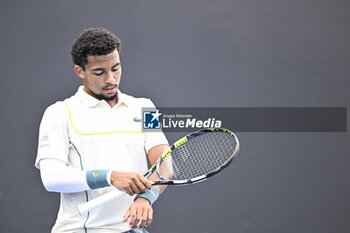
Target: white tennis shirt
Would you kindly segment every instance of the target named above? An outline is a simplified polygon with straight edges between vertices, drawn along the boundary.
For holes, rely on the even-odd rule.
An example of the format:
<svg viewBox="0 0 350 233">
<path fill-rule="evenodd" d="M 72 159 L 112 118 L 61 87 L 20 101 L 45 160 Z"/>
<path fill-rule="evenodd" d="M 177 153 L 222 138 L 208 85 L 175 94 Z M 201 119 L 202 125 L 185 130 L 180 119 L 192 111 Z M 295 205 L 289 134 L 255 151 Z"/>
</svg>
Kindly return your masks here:
<svg viewBox="0 0 350 233">
<path fill-rule="evenodd" d="M 103 169 L 109 169 L 117 171 L 145 173 L 147 169 L 147 161 L 146 154 L 152 147 L 162 144 L 169 144 L 162 132 L 154 132 L 148 133 L 142 132 L 142 107 L 155 107 L 151 100 L 144 98 L 137 98 L 121 93 L 118 89 L 118 103 L 112 107 L 104 100 L 99 100 L 86 93 L 81 85 L 75 95 L 63 101 L 55 103 L 47 108 L 43 116 L 40 126 L 38 152 L 35 164 L 40 169 L 40 160 L 49 158 L 61 160 L 71 167 L 82 170 Z M 80 216 L 77 209 L 77 205 L 86 202 L 114 189 L 114 187 L 108 187 L 76 193 L 61 193 L 61 201 L 57 219 L 51 232 L 87 232 L 109 232 L 121 232 L 129 230 L 128 222 L 122 223 L 123 215 L 133 202 L 133 197 L 126 195 L 90 212 L 84 216 Z"/>
</svg>

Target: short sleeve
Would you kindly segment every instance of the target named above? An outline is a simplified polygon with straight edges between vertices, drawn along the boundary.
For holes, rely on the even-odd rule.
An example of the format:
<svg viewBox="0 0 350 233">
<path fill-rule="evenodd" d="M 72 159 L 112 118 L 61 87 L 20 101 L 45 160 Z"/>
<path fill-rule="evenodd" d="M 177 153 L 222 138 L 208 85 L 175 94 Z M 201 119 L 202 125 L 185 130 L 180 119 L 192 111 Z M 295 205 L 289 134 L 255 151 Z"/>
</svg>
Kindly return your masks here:
<svg viewBox="0 0 350 233">
<path fill-rule="evenodd" d="M 149 150 L 155 146 L 164 144 L 168 144 L 168 142 L 163 132 L 161 131 L 159 132 L 146 132 L 145 139 L 145 151 L 148 153 Z M 144 107 L 151 107 L 156 108 L 152 101 L 148 99 L 147 99 L 146 103 Z"/>
<path fill-rule="evenodd" d="M 68 162 L 69 145 L 68 124 L 68 114 L 62 102 L 57 102 L 46 109 L 44 113 L 40 124 L 38 144 L 38 150 L 36 159 L 35 166 L 40 169 L 40 160 L 50 158 L 61 160 L 67 164 Z"/>
</svg>

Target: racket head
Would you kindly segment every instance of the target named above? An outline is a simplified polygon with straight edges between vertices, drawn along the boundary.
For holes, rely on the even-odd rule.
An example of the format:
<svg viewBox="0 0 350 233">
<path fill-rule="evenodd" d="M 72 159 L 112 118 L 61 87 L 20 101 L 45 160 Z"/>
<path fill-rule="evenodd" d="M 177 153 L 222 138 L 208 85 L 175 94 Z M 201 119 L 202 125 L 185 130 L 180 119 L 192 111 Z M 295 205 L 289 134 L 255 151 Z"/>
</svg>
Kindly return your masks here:
<svg viewBox="0 0 350 233">
<path fill-rule="evenodd" d="M 162 154 L 156 164 L 156 170 L 160 180 L 158 181 L 154 181 L 154 184 L 186 185 L 203 181 L 221 171 L 229 165 L 237 155 L 239 151 L 239 142 L 237 137 L 234 133 L 227 129 L 221 128 L 208 128 L 190 134 L 177 141 Z"/>
</svg>

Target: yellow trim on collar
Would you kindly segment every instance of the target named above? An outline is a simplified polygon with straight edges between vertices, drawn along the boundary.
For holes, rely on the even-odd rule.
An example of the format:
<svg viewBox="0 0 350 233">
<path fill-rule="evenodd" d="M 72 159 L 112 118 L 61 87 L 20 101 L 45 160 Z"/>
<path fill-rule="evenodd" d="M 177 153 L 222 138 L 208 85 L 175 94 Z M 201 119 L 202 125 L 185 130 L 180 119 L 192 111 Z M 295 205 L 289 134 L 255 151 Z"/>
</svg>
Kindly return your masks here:
<svg viewBox="0 0 350 233">
<path fill-rule="evenodd" d="M 73 122 L 70 109 L 66 103 L 62 102 L 64 104 L 68 111 L 69 115 L 70 122 L 74 131 L 78 134 L 81 135 L 86 136 L 97 135 L 106 134 L 123 133 L 134 133 L 145 134 L 145 132 L 137 131 L 117 131 L 101 132 L 84 133 L 78 131 L 75 127 L 73 123 Z"/>
</svg>

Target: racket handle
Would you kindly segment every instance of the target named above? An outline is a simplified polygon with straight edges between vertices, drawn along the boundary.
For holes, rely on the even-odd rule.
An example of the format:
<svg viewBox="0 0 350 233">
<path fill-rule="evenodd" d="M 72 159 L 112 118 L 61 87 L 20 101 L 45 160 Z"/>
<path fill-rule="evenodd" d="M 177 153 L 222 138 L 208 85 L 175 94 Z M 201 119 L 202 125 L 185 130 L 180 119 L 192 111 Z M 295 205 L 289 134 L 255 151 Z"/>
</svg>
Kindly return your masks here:
<svg viewBox="0 0 350 233">
<path fill-rule="evenodd" d="M 85 203 L 78 205 L 77 207 L 80 214 L 81 215 L 83 215 L 90 211 L 107 203 L 111 201 L 121 197 L 126 194 L 126 192 L 116 189 L 96 198 Z"/>
</svg>

